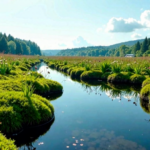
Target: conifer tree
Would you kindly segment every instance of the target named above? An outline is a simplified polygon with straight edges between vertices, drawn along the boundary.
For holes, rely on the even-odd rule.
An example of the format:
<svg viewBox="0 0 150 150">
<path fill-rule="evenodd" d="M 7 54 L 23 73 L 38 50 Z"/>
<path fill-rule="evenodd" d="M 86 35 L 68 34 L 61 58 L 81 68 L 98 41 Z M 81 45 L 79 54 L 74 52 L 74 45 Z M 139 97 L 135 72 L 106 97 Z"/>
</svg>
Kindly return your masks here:
<svg viewBox="0 0 150 150">
<path fill-rule="evenodd" d="M 6 38 L 4 37 L 6 36 L 2 36 L 1 40 L 0 41 L 0 53 L 6 53 L 6 55 L 9 51 Z"/>
</svg>

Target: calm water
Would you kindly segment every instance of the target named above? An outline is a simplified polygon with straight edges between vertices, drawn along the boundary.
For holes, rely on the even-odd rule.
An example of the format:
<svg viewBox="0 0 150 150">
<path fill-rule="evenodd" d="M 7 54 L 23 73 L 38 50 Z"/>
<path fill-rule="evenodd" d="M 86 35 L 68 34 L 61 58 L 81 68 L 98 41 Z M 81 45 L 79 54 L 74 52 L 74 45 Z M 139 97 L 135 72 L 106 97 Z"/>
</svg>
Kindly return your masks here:
<svg viewBox="0 0 150 150">
<path fill-rule="evenodd" d="M 110 89 L 105 89 L 100 86 L 87 86 L 78 82 L 71 80 L 70 77 L 66 76 L 61 73 L 50 69 L 50 74 L 43 73 L 46 78 L 58 81 L 63 85 L 64 91 L 62 96 L 55 100 L 51 101 L 51 102 L 55 108 L 55 120 L 51 127 L 47 129 L 47 132 L 43 135 L 37 137 L 34 142 L 28 143 L 20 148 L 20 150 L 27 149 L 31 149 L 35 148 L 38 150 L 64 150 L 68 149 L 75 150 L 73 149 L 82 150 L 150 150 L 150 122 L 146 120 L 150 120 L 150 115 L 143 110 L 140 104 L 137 92 L 128 92 L 123 91 L 118 94 L 117 92 L 114 92 Z M 40 70 L 47 71 L 44 63 L 43 62 L 39 69 Z M 128 101 L 129 98 L 132 101 Z"/>
</svg>

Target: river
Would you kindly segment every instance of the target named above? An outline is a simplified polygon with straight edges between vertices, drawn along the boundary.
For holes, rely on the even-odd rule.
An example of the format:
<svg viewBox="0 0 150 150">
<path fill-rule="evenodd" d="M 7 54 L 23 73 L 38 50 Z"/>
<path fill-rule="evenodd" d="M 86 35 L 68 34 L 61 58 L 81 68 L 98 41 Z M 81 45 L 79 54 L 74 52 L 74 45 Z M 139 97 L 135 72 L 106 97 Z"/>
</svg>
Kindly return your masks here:
<svg viewBox="0 0 150 150">
<path fill-rule="evenodd" d="M 87 85 L 71 80 L 70 77 L 63 74 L 55 70 L 49 68 L 50 74 L 48 74 L 46 68 L 46 64 L 42 63 L 39 67 L 39 72 L 43 71 L 42 73 L 45 78 L 51 79 L 57 81 L 62 84 L 64 90 L 62 96 L 56 99 L 51 101 L 55 109 L 55 120 L 51 127 L 45 134 L 38 137 L 35 141 L 31 143 L 27 143 L 19 148 L 20 150 L 32 148 L 31 149 L 37 148 L 35 149 L 40 150 L 64 150 L 68 149 L 75 150 L 75 149 L 80 150 L 150 150 L 149 138 L 150 140 L 150 115 L 143 110 L 140 104 L 140 100 L 137 93 L 132 92 L 129 94 L 126 92 L 121 92 L 118 96 L 112 95 L 111 90 L 102 90 L 100 85 L 95 86 L 91 86 Z"/>
</svg>

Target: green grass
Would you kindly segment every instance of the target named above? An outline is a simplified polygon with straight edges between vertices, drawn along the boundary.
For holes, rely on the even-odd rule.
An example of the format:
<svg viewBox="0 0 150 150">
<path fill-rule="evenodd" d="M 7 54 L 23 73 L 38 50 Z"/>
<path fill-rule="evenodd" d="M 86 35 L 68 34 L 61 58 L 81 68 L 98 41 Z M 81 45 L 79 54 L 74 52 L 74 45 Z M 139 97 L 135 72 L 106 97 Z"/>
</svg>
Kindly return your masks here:
<svg viewBox="0 0 150 150">
<path fill-rule="evenodd" d="M 85 71 L 81 74 L 80 78 L 83 80 L 87 80 L 96 79 L 101 79 L 102 75 L 102 72 L 100 71 L 94 70 L 92 71 Z"/>
<path fill-rule="evenodd" d="M 0 133 L 0 150 L 17 150 L 17 147 L 14 145 L 14 141 L 10 139 L 8 139 L 3 135 Z"/>
<path fill-rule="evenodd" d="M 15 92 L 1 91 L 0 96 L 0 120 L 2 123 L 0 126 L 0 131 L 4 133 L 11 133 L 21 129 L 24 125 L 29 126 L 39 124 L 40 122 L 48 120 L 52 116 L 54 112 L 54 108 L 53 107 L 49 102 L 48 100 L 42 97 L 35 94 L 29 99 L 25 97 L 24 96 L 22 92 Z"/>
<path fill-rule="evenodd" d="M 108 76 L 107 80 L 108 82 L 117 83 L 124 83 L 129 82 L 130 73 L 126 72 L 122 72 L 124 73 L 115 73 Z"/>
<path fill-rule="evenodd" d="M 137 74 L 133 74 L 135 75 L 130 76 L 130 82 L 134 84 L 142 84 L 142 82 L 147 78 L 143 75 Z"/>
<path fill-rule="evenodd" d="M 143 87 L 147 85 L 148 84 L 150 84 L 150 78 L 147 78 L 147 79 L 143 81 L 142 86 Z"/>
<path fill-rule="evenodd" d="M 75 68 L 77 69 L 73 69 L 70 74 L 71 77 L 74 78 L 80 78 L 80 76 L 85 70 L 85 68 Z"/>
</svg>

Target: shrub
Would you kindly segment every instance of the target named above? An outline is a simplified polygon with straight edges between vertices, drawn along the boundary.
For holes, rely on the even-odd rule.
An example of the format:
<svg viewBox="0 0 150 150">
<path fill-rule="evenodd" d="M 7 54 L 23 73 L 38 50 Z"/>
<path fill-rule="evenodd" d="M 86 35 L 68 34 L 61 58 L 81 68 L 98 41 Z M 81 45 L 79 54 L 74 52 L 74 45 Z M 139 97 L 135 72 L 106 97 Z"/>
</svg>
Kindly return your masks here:
<svg viewBox="0 0 150 150">
<path fill-rule="evenodd" d="M 130 82 L 134 84 L 142 84 L 142 82 L 146 79 L 145 76 L 137 74 L 135 74 L 130 77 Z"/>
<path fill-rule="evenodd" d="M 17 147 L 14 145 L 14 141 L 10 139 L 8 139 L 3 135 L 0 133 L 0 150 L 17 150 Z"/>
</svg>

